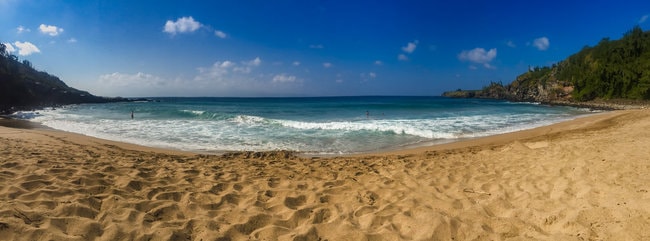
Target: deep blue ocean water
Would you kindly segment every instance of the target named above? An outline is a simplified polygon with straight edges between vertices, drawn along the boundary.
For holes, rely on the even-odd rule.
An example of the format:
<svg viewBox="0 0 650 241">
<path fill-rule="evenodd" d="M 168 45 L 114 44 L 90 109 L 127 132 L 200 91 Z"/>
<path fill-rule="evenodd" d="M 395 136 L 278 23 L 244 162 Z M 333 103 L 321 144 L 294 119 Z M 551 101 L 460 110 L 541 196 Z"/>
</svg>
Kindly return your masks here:
<svg viewBox="0 0 650 241">
<path fill-rule="evenodd" d="M 575 118 L 580 115 L 589 114 L 588 110 L 566 107 L 553 107 L 531 103 L 515 103 L 495 100 L 455 99 L 440 97 L 324 97 L 320 98 L 154 98 L 154 102 L 140 102 L 72 105 L 61 108 L 40 111 L 36 114 L 21 114 L 31 116 L 31 120 L 53 128 L 101 138 L 149 146 L 201 152 L 290 150 L 313 154 L 330 154 L 359 153 L 449 142 L 469 138 L 479 137 L 533 128 Z"/>
</svg>

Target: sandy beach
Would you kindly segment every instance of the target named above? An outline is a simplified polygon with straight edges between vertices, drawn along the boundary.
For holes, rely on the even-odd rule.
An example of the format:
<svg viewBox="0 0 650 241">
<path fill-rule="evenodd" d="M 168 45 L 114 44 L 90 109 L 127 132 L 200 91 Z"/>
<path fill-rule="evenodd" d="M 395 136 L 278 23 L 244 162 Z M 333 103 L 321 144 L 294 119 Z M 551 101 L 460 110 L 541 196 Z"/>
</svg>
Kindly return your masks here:
<svg viewBox="0 0 650 241">
<path fill-rule="evenodd" d="M 0 240 L 398 240 L 650 240 L 650 110 L 631 110 L 608 112 L 531 130 L 448 144 L 402 151 L 354 156 L 308 157 L 288 152 L 232 153 L 221 156 L 197 154 L 143 147 L 52 130 L 0 127 Z"/>
</svg>

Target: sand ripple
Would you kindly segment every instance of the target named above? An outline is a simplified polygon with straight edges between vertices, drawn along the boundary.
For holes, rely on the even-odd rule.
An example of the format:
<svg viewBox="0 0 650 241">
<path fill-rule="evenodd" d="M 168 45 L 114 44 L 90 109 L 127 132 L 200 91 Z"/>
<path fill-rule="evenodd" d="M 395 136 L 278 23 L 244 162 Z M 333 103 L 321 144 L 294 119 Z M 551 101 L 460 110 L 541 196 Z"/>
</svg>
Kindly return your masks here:
<svg viewBox="0 0 650 241">
<path fill-rule="evenodd" d="M 630 111 L 545 129 L 539 134 L 514 137 L 505 141 L 482 145 L 395 154 L 327 158 L 301 157 L 292 152 L 236 153 L 218 156 L 163 153 L 65 133 L 37 130 L 2 129 L 0 139 L 0 239 L 7 240 L 650 240 L 650 150 L 650 113 L 643 111 Z"/>
</svg>

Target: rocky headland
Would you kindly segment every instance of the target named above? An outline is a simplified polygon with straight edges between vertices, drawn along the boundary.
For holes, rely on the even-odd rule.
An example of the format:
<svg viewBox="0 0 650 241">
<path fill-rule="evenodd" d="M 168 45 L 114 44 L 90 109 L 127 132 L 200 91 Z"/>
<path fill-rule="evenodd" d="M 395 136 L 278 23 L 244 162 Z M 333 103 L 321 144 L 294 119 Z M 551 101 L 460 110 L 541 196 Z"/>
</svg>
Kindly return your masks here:
<svg viewBox="0 0 650 241">
<path fill-rule="evenodd" d="M 622 39 L 613 41 L 606 37 L 593 47 L 584 47 L 581 51 L 550 67 L 541 67 L 531 68 L 507 85 L 493 82 L 479 90 L 460 90 L 444 92 L 442 96 L 457 98 L 478 98 L 501 99 L 520 102 L 535 102 L 554 105 L 565 105 L 607 110 L 618 109 L 631 109 L 644 108 L 650 104 L 650 59 L 650 31 L 643 32 L 640 27 L 635 27 L 624 35 Z"/>
</svg>

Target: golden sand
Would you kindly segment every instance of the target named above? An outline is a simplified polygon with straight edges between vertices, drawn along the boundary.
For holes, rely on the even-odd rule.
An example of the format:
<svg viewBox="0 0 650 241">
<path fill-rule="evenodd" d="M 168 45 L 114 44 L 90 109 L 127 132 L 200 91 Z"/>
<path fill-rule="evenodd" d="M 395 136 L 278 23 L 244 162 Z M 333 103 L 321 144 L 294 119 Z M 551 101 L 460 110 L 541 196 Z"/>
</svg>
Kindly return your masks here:
<svg viewBox="0 0 650 241">
<path fill-rule="evenodd" d="M 650 240 L 650 110 L 610 112 L 531 130 L 450 144 L 389 153 L 324 158 L 297 156 L 287 152 L 236 153 L 219 156 L 200 155 L 141 147 L 52 130 L 0 128 L 0 240 L 392 240 Z"/>
</svg>

